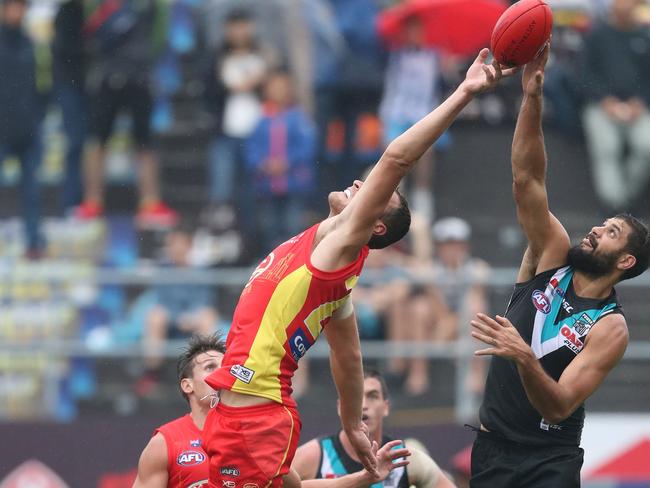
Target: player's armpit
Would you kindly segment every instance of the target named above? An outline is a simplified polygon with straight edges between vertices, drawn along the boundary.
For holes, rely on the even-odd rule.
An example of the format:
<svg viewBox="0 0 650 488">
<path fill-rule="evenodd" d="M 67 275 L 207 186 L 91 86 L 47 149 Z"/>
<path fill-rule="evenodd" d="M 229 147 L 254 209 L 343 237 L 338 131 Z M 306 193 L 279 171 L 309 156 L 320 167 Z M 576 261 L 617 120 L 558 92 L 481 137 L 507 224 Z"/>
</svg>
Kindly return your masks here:
<svg viewBox="0 0 650 488">
<path fill-rule="evenodd" d="M 166 442 L 162 434 L 158 433 L 151 438 L 151 439 L 143 451 L 139 459 L 137 476 L 132 488 L 167 488 L 168 480 L 168 473 L 167 469 L 168 457 Z"/>
<path fill-rule="evenodd" d="M 312 440 L 299 447 L 297 450 L 291 465 L 291 468 L 297 472 L 301 480 L 307 480 L 316 478 L 321 455 L 321 449 L 319 441 L 316 439 L 312 439 Z"/>
<path fill-rule="evenodd" d="M 625 318 L 620 314 L 611 314 L 600 319 L 593 327 L 586 339 L 582 350 L 563 372 L 558 382 L 565 394 L 564 410 L 561 414 L 561 421 L 569 416 L 588 398 L 592 395 L 624 355 L 628 342 L 628 332 Z"/>
<path fill-rule="evenodd" d="M 532 217 L 526 224 L 520 216 L 520 222 L 528 240 L 528 245 L 519 270 L 517 281 L 522 282 L 530 280 L 536 275 L 550 269 L 565 265 L 567 261 L 567 255 L 570 245 L 569 236 L 562 224 L 552 213 L 546 210 L 547 219 L 540 218 L 536 221 Z M 521 212 L 518 207 L 518 214 Z"/>
</svg>

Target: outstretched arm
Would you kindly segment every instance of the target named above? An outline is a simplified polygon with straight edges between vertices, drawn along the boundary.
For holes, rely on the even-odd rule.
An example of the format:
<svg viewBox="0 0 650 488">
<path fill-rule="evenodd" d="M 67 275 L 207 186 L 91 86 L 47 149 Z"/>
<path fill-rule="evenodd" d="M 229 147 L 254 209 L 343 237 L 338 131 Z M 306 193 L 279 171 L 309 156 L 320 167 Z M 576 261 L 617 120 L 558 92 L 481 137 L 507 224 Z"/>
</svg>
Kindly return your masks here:
<svg viewBox="0 0 650 488">
<path fill-rule="evenodd" d="M 489 54 L 489 49 L 483 49 L 467 72 L 466 78 L 452 94 L 438 107 L 389 144 L 386 150 L 359 191 L 339 216 L 341 232 L 337 232 L 337 241 L 342 246 L 355 248 L 352 252 L 355 257 L 358 252 L 358 248 L 366 243 L 372 234 L 375 223 L 383 214 L 394 192 L 403 178 L 420 158 L 452 123 L 465 106 L 478 94 L 494 87 L 501 78 L 514 74 L 517 69 L 507 69 L 502 71 L 498 64 L 486 65 L 485 62 Z"/>
<path fill-rule="evenodd" d="M 528 246 L 519 272 L 518 281 L 526 281 L 538 273 L 565 263 L 569 242 L 568 235 L 559 221 L 550 213 L 546 188 L 546 165 L 547 161 L 542 128 L 543 93 L 544 69 L 551 49 L 547 46 L 541 55 L 524 68 L 522 80 L 524 94 L 513 139 L 512 150 L 513 193 L 516 205 L 518 220 L 528 240 Z"/>
</svg>

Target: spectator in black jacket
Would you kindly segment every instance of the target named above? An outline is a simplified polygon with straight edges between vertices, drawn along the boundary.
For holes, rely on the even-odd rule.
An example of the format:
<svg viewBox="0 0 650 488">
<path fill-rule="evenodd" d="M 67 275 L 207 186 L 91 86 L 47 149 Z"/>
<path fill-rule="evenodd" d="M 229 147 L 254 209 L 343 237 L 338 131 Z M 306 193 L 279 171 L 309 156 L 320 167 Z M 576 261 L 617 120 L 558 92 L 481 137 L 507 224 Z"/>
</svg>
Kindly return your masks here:
<svg viewBox="0 0 650 488">
<path fill-rule="evenodd" d="M 41 255 L 44 243 L 40 233 L 40 193 L 37 178 L 37 171 L 42 159 L 42 141 L 40 131 L 45 105 L 44 97 L 38 92 L 36 72 L 36 62 L 33 43 L 27 35 L 22 26 L 27 7 L 27 0 L 1 0 L 0 5 L 0 99 L 0 161 L 4 161 L 7 156 L 15 156 L 20 162 L 22 205 L 25 228 L 27 253 L 28 257 L 36 258 Z"/>
<path fill-rule="evenodd" d="M 81 162 L 87 130 L 87 106 L 84 87 L 85 75 L 84 41 L 82 32 L 84 19 L 84 8 L 82 0 L 67 0 L 60 5 L 54 23 L 54 37 L 52 45 L 52 63 L 55 93 L 55 99 L 61 110 L 67 145 L 66 165 L 62 190 L 62 202 L 64 210 L 71 210 L 82 202 Z"/>
<path fill-rule="evenodd" d="M 650 86 L 650 34 L 647 27 L 642 25 L 635 13 L 636 8 L 643 4 L 643 0 L 613 0 L 607 19 L 595 27 L 585 42 L 584 88 L 588 101 L 582 117 L 587 144 L 590 153 L 596 192 L 604 205 L 611 211 L 630 210 L 630 206 L 642 195 L 650 178 Z"/>
</svg>

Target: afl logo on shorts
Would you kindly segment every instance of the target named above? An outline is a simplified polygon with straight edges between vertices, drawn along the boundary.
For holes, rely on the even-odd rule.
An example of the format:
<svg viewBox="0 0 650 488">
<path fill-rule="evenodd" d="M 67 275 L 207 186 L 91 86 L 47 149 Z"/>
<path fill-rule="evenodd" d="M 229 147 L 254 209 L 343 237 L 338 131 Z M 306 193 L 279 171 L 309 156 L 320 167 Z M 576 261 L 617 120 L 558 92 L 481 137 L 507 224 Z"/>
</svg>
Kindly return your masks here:
<svg viewBox="0 0 650 488">
<path fill-rule="evenodd" d="M 206 458 L 205 454 L 201 452 L 197 451 L 184 451 L 178 456 L 177 460 L 177 464 L 183 466 L 193 466 L 198 465 L 204 462 Z"/>
<path fill-rule="evenodd" d="M 536 309 L 544 314 L 548 314 L 551 309 L 551 305 L 549 300 L 543 292 L 539 290 L 535 290 L 532 294 L 532 301 Z"/>
</svg>

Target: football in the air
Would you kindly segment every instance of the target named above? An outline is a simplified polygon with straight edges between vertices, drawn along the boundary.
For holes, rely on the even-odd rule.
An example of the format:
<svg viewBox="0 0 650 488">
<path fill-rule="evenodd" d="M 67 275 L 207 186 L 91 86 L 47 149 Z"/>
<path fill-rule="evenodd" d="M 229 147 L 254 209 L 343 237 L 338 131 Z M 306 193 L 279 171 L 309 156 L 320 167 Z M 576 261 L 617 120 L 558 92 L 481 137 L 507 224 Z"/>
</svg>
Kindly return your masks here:
<svg viewBox="0 0 650 488">
<path fill-rule="evenodd" d="M 494 27 L 491 38 L 491 50 L 496 60 L 501 64 L 507 66 L 521 66 L 531 61 L 539 54 L 550 37 L 553 21 L 551 9 L 543 0 L 521 0 L 508 8 L 501 16 Z"/>
</svg>

